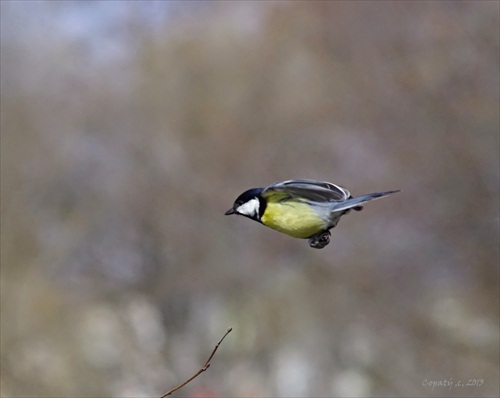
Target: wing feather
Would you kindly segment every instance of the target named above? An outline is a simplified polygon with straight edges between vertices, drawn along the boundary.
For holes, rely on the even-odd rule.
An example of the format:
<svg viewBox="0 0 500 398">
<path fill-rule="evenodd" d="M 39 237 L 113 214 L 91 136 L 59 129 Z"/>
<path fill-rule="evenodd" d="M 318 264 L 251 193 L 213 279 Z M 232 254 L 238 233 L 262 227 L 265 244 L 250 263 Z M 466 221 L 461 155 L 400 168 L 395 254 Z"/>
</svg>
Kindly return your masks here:
<svg viewBox="0 0 500 398">
<path fill-rule="evenodd" d="M 331 202 L 344 201 L 351 197 L 350 192 L 344 188 L 328 182 L 317 181 L 313 180 L 302 179 L 300 180 L 290 180 L 276 183 L 266 187 L 262 193 L 265 198 L 276 194 L 283 195 L 283 199 L 290 198 L 290 197 L 303 199 L 308 201 L 321 202 Z"/>
</svg>

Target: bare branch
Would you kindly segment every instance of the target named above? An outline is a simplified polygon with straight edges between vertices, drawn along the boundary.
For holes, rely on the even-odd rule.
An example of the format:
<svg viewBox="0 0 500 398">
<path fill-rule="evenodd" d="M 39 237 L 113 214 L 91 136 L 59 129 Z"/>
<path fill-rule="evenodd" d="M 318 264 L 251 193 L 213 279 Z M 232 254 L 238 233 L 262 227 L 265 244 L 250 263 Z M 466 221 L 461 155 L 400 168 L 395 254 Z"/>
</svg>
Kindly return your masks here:
<svg viewBox="0 0 500 398">
<path fill-rule="evenodd" d="M 222 342 L 228 334 L 232 331 L 232 327 L 230 327 L 222 337 L 216 345 L 211 353 L 211 354 L 201 369 L 200 369 L 189 378 L 160 397 L 160 398 L 164 398 L 171 395 L 174 392 L 180 389 L 189 383 L 194 379 L 204 372 L 210 367 L 211 363 L 211 361 Z"/>
</svg>

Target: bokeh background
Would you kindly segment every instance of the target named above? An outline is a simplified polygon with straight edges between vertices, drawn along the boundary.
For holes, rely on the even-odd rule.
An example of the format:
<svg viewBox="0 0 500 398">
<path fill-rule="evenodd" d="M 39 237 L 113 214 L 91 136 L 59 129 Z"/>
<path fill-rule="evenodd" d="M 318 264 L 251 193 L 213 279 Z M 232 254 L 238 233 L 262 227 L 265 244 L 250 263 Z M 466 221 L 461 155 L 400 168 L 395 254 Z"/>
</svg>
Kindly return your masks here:
<svg viewBox="0 0 500 398">
<path fill-rule="evenodd" d="M 234 328 L 217 353 L 209 370 L 176 394 L 189 397 L 499 396 L 499 1 L 370 2 L 93 2 L 1 1 L 1 396 L 6 397 L 145 397 L 161 395 L 199 369 L 228 327 Z M 324 179 L 347 187 L 354 195 L 400 188 L 402 193 L 367 205 L 364 211 L 342 218 L 329 246 L 321 251 L 242 218 L 223 216 L 241 191 L 290 178 Z"/>
</svg>

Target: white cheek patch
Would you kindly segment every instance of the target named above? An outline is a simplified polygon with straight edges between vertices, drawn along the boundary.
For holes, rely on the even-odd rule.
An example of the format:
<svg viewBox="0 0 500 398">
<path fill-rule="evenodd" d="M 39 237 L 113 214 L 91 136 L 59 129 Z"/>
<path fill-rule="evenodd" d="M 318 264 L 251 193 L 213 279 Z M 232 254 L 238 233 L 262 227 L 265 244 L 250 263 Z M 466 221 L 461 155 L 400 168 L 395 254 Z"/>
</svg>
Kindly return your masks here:
<svg viewBox="0 0 500 398">
<path fill-rule="evenodd" d="M 236 210 L 240 214 L 252 217 L 254 217 L 258 216 L 259 212 L 259 208 L 260 204 L 258 198 L 254 198 L 239 206 Z"/>
</svg>

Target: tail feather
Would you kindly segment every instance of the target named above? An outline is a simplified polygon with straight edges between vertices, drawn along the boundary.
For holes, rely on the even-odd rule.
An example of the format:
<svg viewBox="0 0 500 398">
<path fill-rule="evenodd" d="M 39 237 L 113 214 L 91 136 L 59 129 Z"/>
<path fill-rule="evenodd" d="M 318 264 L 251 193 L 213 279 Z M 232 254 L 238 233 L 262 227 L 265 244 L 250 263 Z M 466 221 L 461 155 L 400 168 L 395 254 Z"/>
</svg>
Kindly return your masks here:
<svg viewBox="0 0 500 398">
<path fill-rule="evenodd" d="M 394 193 L 400 192 L 400 190 L 393 190 L 395 191 L 390 191 L 377 193 L 373 193 L 364 195 L 358 197 L 352 198 L 340 203 L 334 207 L 333 211 L 336 212 L 353 208 L 359 206 L 364 203 L 370 201 L 382 198 L 390 195 Z M 361 210 L 360 208 L 356 210 Z"/>
</svg>

